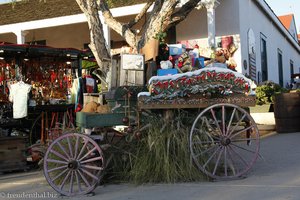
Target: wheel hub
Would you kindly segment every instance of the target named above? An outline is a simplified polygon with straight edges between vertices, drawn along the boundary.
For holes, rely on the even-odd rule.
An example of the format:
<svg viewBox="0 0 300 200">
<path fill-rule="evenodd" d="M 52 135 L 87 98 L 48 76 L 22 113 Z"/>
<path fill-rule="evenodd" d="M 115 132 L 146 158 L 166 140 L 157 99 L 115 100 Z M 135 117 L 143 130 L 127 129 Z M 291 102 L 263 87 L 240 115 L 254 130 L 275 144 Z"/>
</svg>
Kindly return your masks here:
<svg viewBox="0 0 300 200">
<path fill-rule="evenodd" d="M 222 141 L 220 141 L 223 146 L 227 146 L 231 143 L 231 139 L 226 137 L 225 137 L 220 140 Z"/>
<path fill-rule="evenodd" d="M 79 166 L 77 161 L 73 160 L 68 163 L 68 168 L 70 169 L 74 169 L 74 170 L 78 169 L 78 165 Z"/>
</svg>

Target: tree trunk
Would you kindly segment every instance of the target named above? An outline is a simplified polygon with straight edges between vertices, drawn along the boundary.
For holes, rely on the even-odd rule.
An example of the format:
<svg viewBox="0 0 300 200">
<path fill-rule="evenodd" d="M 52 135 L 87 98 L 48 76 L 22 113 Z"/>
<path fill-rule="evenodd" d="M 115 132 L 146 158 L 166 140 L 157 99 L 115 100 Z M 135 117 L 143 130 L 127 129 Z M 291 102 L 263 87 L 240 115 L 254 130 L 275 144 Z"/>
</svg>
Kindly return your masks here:
<svg viewBox="0 0 300 200">
<path fill-rule="evenodd" d="M 90 42 L 89 46 L 101 70 L 105 73 L 107 73 L 109 69 L 108 68 L 107 59 L 110 59 L 110 53 L 107 48 L 103 30 L 103 26 L 99 16 L 99 12 L 97 2 L 97 0 L 76 0 L 81 9 L 84 13 L 87 19 L 88 24 L 90 33 Z"/>
<path fill-rule="evenodd" d="M 99 16 L 99 11 L 101 11 L 107 25 L 123 37 L 130 46 L 138 51 L 142 49 L 148 41 L 152 39 L 157 33 L 162 32 L 184 20 L 187 16 L 201 0 L 188 0 L 181 8 L 177 9 L 176 8 L 180 0 L 149 0 L 148 2 L 139 14 L 134 19 L 127 23 L 123 23 L 116 20 L 111 13 L 106 0 L 76 0 L 79 6 L 86 16 L 90 32 L 90 48 L 102 72 L 106 75 L 110 67 L 103 61 L 110 58 L 110 53 L 106 46 L 103 30 L 103 26 Z M 153 1 L 154 3 L 153 8 L 142 28 L 141 32 L 138 34 L 132 27 L 140 21 L 147 12 Z"/>
<path fill-rule="evenodd" d="M 109 9 L 107 3 L 104 1 L 103 0 L 100 4 L 100 10 L 101 10 L 106 23 L 110 26 L 109 27 L 116 31 L 119 35 L 121 35 L 132 48 L 136 49 L 137 45 L 137 37 L 136 33 L 132 30 L 131 29 L 132 26 L 130 26 L 127 24 L 122 23 L 117 21 L 112 15 L 112 14 Z"/>
</svg>

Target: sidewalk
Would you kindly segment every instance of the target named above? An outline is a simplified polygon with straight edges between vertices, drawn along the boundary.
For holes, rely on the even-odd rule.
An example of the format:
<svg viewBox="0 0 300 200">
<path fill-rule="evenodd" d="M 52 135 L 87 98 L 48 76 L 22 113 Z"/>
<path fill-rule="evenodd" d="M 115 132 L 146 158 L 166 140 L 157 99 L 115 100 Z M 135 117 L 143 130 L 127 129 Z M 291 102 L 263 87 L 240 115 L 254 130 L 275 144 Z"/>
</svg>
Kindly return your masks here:
<svg viewBox="0 0 300 200">
<path fill-rule="evenodd" d="M 26 176 L 22 173 L 9 176 L 3 175 L 0 176 L 0 193 L 20 193 L 24 192 L 29 193 L 50 193 L 52 198 L 42 198 L 47 199 L 59 198 L 64 199 L 87 199 L 91 200 L 95 199 L 108 200 L 218 200 L 232 200 L 236 199 L 241 200 L 300 200 L 300 132 L 296 133 L 279 134 L 273 133 L 261 138 L 261 146 L 260 153 L 261 157 L 256 162 L 246 178 L 237 180 L 216 182 L 197 182 L 187 183 L 143 185 L 139 186 L 128 184 L 109 184 L 102 186 L 98 186 L 95 190 L 95 196 L 88 197 L 86 196 L 79 196 L 70 198 L 66 197 L 60 197 L 46 182 L 41 171 L 37 172 L 31 172 L 30 176 Z"/>
</svg>

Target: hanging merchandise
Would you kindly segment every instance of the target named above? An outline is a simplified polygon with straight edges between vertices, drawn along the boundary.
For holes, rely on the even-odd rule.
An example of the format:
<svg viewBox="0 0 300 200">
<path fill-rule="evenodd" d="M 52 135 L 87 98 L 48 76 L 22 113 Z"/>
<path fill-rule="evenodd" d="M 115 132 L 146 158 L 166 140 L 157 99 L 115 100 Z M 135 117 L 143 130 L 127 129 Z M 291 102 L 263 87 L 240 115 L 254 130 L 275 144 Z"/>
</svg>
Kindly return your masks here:
<svg viewBox="0 0 300 200">
<path fill-rule="evenodd" d="M 72 79 L 78 74 L 81 58 L 85 55 L 82 51 L 74 49 L 70 49 L 54 48 L 46 46 L 29 45 L 25 44 L 21 45 L 2 43 L 4 44 L 0 44 L 0 86 L 1 94 L 5 93 L 6 89 L 5 88 L 6 82 L 18 80 L 22 75 L 23 81 L 32 86 L 32 90 L 30 96 L 33 98 L 30 100 L 36 101 L 37 105 L 43 103 L 45 104 L 50 103 L 51 98 L 56 100 L 51 102 L 67 103 L 68 89 L 72 87 Z"/>
<path fill-rule="evenodd" d="M 28 95 L 30 91 L 31 87 L 31 85 L 24 83 L 22 80 L 10 86 L 10 95 L 9 97 L 11 102 L 13 102 L 13 118 L 18 119 L 23 118 L 27 116 L 27 109 L 28 111 L 27 104 L 29 96 Z"/>
<path fill-rule="evenodd" d="M 0 85 L 2 85 L 4 80 L 5 80 L 5 76 L 4 67 L 2 63 L 0 63 Z"/>
</svg>

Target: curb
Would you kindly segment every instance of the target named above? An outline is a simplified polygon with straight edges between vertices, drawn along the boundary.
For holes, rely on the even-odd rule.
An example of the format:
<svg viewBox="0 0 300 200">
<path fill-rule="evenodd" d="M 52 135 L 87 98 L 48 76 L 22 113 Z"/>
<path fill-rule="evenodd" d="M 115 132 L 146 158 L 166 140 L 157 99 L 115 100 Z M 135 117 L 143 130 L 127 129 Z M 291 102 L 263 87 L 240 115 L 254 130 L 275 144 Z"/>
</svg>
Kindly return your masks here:
<svg viewBox="0 0 300 200">
<path fill-rule="evenodd" d="M 259 137 L 261 138 L 259 139 L 263 139 L 274 135 L 279 134 L 275 131 L 272 131 L 272 132 L 265 134 Z"/>
<path fill-rule="evenodd" d="M 23 177 L 35 175 L 40 175 L 42 172 L 42 170 L 37 170 L 39 171 L 27 172 L 22 172 L 15 174 L 1 174 L 0 176 L 0 180 L 3 180 L 10 179 Z"/>
</svg>

